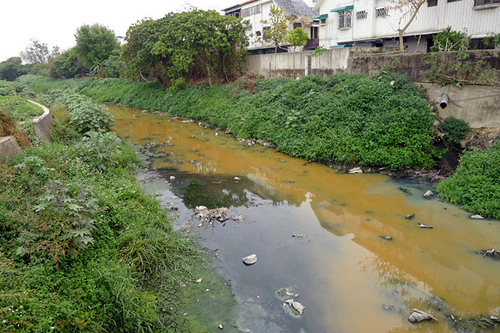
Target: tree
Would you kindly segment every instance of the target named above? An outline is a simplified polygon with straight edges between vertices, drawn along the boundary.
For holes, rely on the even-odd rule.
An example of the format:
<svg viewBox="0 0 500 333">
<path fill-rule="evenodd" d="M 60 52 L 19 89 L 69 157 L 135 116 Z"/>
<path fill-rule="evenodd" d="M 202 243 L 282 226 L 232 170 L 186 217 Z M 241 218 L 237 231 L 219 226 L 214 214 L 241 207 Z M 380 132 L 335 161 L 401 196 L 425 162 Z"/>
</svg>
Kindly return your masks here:
<svg viewBox="0 0 500 333">
<path fill-rule="evenodd" d="M 159 37 L 152 50 L 152 54 L 164 59 L 168 75 L 174 87 L 183 86 L 189 78 L 199 78 L 206 77 L 212 86 L 214 76 L 227 80 L 231 77 L 240 66 L 248 40 L 245 33 L 247 23 L 238 18 L 231 16 L 224 16 L 215 11 L 192 10 L 187 12 L 167 14 L 168 19 L 166 28 Z"/>
<path fill-rule="evenodd" d="M 119 44 L 113 31 L 104 26 L 97 24 L 91 25 L 93 26 L 84 25 L 77 29 L 75 36 L 76 40 L 76 44 L 75 51 L 79 59 L 86 68 L 90 69 L 94 66 L 99 66 L 106 61 L 113 52 L 119 48 Z"/>
<path fill-rule="evenodd" d="M 0 80 L 14 81 L 20 76 L 28 73 L 27 67 L 22 65 L 22 61 L 20 57 L 12 57 L 7 60 L 0 63 Z"/>
<path fill-rule="evenodd" d="M 404 49 L 403 36 L 405 32 L 411 24 L 417 15 L 419 10 L 426 0 L 393 0 L 394 5 L 393 8 L 399 10 L 402 14 L 399 20 L 399 27 L 398 31 L 399 33 L 400 53 L 402 54 L 404 53 Z M 405 17 L 409 17 L 408 21 L 401 29 L 401 25 Z"/>
<path fill-rule="evenodd" d="M 288 41 L 290 45 L 294 47 L 294 51 L 296 46 L 297 47 L 305 46 L 307 43 L 308 37 L 309 37 L 305 31 L 300 27 L 299 27 L 288 32 Z"/>
<path fill-rule="evenodd" d="M 57 79 L 62 78 L 67 79 L 74 78 L 84 73 L 85 69 L 79 61 L 74 48 L 73 48 L 55 57 L 51 66 L 49 73 L 51 77 Z"/>
<path fill-rule="evenodd" d="M 49 57 L 50 53 L 49 52 L 48 45 L 39 41 L 36 39 L 31 39 L 31 45 L 27 46 L 25 50 L 20 53 L 21 59 L 27 64 L 47 64 Z"/>
<path fill-rule="evenodd" d="M 292 19 L 292 15 L 286 15 L 283 9 L 275 5 L 271 5 L 270 10 L 270 17 L 269 22 L 266 20 L 262 20 L 261 23 L 266 24 L 270 23 L 269 29 L 264 29 L 263 34 L 263 40 L 267 42 L 272 42 L 275 46 L 275 53 L 277 53 L 279 45 L 287 41 L 289 21 L 293 20 Z"/>
</svg>

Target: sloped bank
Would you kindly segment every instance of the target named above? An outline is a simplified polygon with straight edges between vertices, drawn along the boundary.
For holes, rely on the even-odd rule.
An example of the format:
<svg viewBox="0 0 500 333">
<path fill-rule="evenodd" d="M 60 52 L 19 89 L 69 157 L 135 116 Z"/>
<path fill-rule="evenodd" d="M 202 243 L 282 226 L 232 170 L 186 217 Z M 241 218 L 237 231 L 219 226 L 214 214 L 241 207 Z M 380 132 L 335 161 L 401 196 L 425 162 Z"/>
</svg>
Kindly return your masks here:
<svg viewBox="0 0 500 333">
<path fill-rule="evenodd" d="M 173 115 L 204 121 L 232 132 L 236 137 L 262 139 L 276 146 L 278 150 L 292 156 L 323 163 L 333 163 L 339 165 L 383 168 L 393 171 L 409 168 L 419 169 L 432 167 L 439 153 L 433 146 L 433 140 L 435 115 L 427 107 L 424 94 L 404 76 L 390 74 L 369 78 L 365 75 L 341 73 L 324 78 L 315 75 L 296 80 L 285 78 L 258 80 L 242 79 L 230 85 L 210 88 L 204 85 L 190 87 L 175 93 L 164 93 L 164 87 L 150 83 L 133 83 L 117 79 L 63 81 L 55 84 L 45 79 L 30 77 L 23 79 L 34 89 L 48 89 L 59 86 L 70 87 L 99 101 L 117 103 L 140 109 L 161 110 Z"/>
</svg>

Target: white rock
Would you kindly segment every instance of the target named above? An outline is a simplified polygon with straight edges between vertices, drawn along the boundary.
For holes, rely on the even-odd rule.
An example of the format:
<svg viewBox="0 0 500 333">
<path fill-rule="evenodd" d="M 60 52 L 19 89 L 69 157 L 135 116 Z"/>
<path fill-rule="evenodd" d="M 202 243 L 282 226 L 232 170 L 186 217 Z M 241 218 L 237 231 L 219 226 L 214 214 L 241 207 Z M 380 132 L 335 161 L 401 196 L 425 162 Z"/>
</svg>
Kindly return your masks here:
<svg viewBox="0 0 500 333">
<path fill-rule="evenodd" d="M 284 304 L 286 304 L 290 306 L 292 308 L 300 315 L 304 314 L 305 306 L 298 302 L 292 299 L 289 299 L 284 301 Z"/>
<path fill-rule="evenodd" d="M 256 263 L 258 259 L 256 254 L 252 254 L 246 257 L 242 258 L 243 263 L 248 266 Z"/>
<path fill-rule="evenodd" d="M 475 214 L 469 217 L 472 219 L 484 219 L 484 217 L 478 214 Z"/>
<path fill-rule="evenodd" d="M 436 320 L 436 321 L 438 320 L 431 315 L 422 311 L 417 309 L 413 309 L 411 314 L 408 318 L 408 321 L 412 322 L 412 323 L 430 320 Z"/>
<path fill-rule="evenodd" d="M 434 192 L 430 190 L 429 190 L 425 192 L 423 196 L 426 198 L 432 197 L 434 194 Z"/>
<path fill-rule="evenodd" d="M 177 178 L 174 176 L 170 176 L 170 180 L 174 180 Z"/>
<path fill-rule="evenodd" d="M 349 170 L 349 174 L 359 174 L 363 173 L 362 169 L 358 167 L 356 168 L 352 168 L 354 169 Z"/>
</svg>

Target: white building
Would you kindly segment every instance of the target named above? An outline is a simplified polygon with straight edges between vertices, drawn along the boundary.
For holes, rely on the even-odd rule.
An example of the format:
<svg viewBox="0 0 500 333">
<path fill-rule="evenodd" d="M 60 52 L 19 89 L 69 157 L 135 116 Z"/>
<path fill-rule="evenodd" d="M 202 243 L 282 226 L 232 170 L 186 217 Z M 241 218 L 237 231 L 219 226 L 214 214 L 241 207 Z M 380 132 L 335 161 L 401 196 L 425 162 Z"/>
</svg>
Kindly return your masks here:
<svg viewBox="0 0 500 333">
<path fill-rule="evenodd" d="M 409 15 L 403 15 L 399 10 L 393 9 L 394 3 L 389 0 L 318 0 L 313 9 L 319 12 L 315 22 L 319 28 L 318 33 L 319 45 L 329 48 L 359 46 L 397 47 L 399 43 L 399 29 L 408 22 Z M 464 32 L 471 37 L 473 47 L 481 46 L 479 41 L 488 35 L 500 33 L 500 0 L 427 0 L 420 9 L 415 19 L 404 33 L 404 44 L 408 51 L 428 51 L 432 43 L 432 36 L 450 26 L 452 30 Z"/>
<path fill-rule="evenodd" d="M 293 29 L 297 27 L 301 27 L 308 33 L 313 21 L 312 17 L 318 14 L 302 0 L 250 0 L 228 8 L 223 9 L 225 15 L 231 15 L 242 18 L 250 21 L 251 27 L 247 32 L 250 42 L 248 49 L 251 54 L 264 53 L 269 53 L 274 52 L 275 45 L 263 42 L 263 31 L 269 27 L 269 23 L 263 23 L 263 21 L 269 22 L 270 14 L 270 9 L 272 5 L 282 8 L 286 15 L 293 14 L 294 20 L 290 24 L 289 29 Z M 280 45 L 279 52 L 288 52 L 288 44 Z"/>
</svg>

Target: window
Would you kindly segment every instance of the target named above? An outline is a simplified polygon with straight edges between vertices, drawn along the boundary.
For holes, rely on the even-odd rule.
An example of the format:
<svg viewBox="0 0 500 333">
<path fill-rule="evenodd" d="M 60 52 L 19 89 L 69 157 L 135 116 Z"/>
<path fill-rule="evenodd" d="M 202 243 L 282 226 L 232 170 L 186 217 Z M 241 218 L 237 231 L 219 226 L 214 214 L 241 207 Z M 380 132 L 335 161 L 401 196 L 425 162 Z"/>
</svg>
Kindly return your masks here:
<svg viewBox="0 0 500 333">
<path fill-rule="evenodd" d="M 437 1 L 439 0 L 427 0 L 427 5 L 428 7 L 432 7 L 437 6 Z"/>
<path fill-rule="evenodd" d="M 310 38 L 313 39 L 317 39 L 318 37 L 318 27 L 311 27 L 310 32 Z"/>
<path fill-rule="evenodd" d="M 363 11 L 365 10 L 356 12 L 356 18 L 359 19 L 363 19 L 367 18 L 367 11 Z"/>
<path fill-rule="evenodd" d="M 326 19 L 321 19 L 320 22 L 321 25 L 325 25 L 326 23 Z"/>
<path fill-rule="evenodd" d="M 500 4 L 500 0 L 475 0 L 474 2 L 474 6 L 490 5 L 495 4 Z"/>
<path fill-rule="evenodd" d="M 350 28 L 352 25 L 352 10 L 349 10 L 345 11 L 340 11 L 339 14 L 339 29 L 346 28 Z"/>
<path fill-rule="evenodd" d="M 262 13 L 261 12 L 261 5 L 257 5 L 251 7 L 242 9 L 241 12 L 241 17 L 243 18 L 258 14 Z"/>
<path fill-rule="evenodd" d="M 379 17 L 384 16 L 388 14 L 388 8 L 383 7 L 381 8 L 376 8 L 376 17 Z"/>
<path fill-rule="evenodd" d="M 447 0 L 448 4 L 450 2 L 454 2 L 459 1 L 461 0 Z"/>
<path fill-rule="evenodd" d="M 261 31 L 256 31 L 256 36 L 259 37 L 261 36 Z"/>
</svg>

